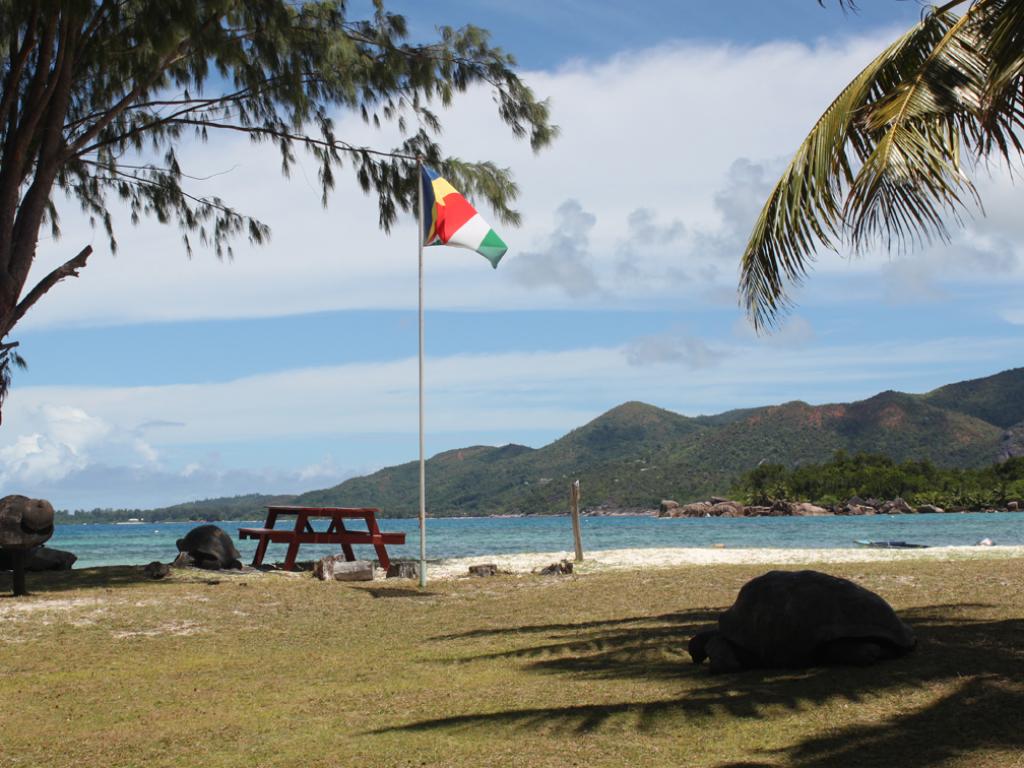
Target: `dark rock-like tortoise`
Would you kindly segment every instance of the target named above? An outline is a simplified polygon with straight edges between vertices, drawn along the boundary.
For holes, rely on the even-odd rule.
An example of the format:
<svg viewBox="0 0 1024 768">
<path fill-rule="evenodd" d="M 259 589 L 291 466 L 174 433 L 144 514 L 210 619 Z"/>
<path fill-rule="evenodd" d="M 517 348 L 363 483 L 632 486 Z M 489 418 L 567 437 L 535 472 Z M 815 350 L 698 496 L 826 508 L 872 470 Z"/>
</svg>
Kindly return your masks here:
<svg viewBox="0 0 1024 768">
<path fill-rule="evenodd" d="M 815 571 L 806 570 L 797 572 L 773 571 L 751 580 L 741 588 L 734 605 L 720 615 L 717 629 L 700 632 L 689 641 L 688 651 L 697 665 L 709 657 L 712 674 L 748 668 L 798 668 L 826 664 L 866 665 L 882 659 L 893 658 L 911 651 L 917 645 L 914 633 L 880 596 L 848 580 Z"/>
<path fill-rule="evenodd" d="M 192 529 L 182 538 L 176 541 L 178 551 L 187 553 L 198 567 L 213 569 L 241 569 L 240 555 L 229 535 L 216 525 L 203 525 Z"/>
</svg>

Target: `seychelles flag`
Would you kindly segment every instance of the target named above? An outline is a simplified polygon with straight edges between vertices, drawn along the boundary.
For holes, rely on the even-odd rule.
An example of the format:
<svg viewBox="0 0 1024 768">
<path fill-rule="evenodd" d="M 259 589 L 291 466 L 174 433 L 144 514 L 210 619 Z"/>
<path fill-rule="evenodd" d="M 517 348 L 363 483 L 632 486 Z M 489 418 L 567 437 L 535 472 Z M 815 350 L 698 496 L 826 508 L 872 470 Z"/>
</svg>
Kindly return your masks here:
<svg viewBox="0 0 1024 768">
<path fill-rule="evenodd" d="M 475 209 L 451 184 L 430 167 L 422 166 L 421 181 L 422 185 L 424 222 L 423 245 L 446 245 L 462 247 L 473 250 L 487 258 L 495 269 L 507 250 L 507 246 Z"/>
</svg>

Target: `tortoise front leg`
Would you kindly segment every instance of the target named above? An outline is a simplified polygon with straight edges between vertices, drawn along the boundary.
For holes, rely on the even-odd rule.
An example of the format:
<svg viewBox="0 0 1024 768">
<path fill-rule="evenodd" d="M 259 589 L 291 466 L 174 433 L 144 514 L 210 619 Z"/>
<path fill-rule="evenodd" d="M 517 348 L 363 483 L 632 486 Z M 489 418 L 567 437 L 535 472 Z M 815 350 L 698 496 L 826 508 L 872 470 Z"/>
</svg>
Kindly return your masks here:
<svg viewBox="0 0 1024 768">
<path fill-rule="evenodd" d="M 712 674 L 737 671 L 744 668 L 734 645 L 717 631 L 706 643 L 706 649 L 710 662 L 710 670 Z"/>
</svg>

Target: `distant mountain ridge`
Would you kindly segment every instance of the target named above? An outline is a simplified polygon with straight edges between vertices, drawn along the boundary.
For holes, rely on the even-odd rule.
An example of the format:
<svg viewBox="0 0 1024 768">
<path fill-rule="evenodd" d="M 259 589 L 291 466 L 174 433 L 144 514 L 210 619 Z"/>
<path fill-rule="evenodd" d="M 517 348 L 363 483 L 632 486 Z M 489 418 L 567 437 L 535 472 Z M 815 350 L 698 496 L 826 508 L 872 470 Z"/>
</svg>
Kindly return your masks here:
<svg viewBox="0 0 1024 768">
<path fill-rule="evenodd" d="M 427 483 L 432 514 L 484 514 L 564 511 L 568 481 L 580 478 L 587 506 L 652 507 L 662 498 L 692 500 L 725 491 L 738 475 L 764 460 L 786 464 L 826 461 L 836 450 L 881 452 L 896 460 L 927 459 L 943 467 L 979 467 L 997 460 L 1006 427 L 1024 418 L 1024 367 L 981 379 L 949 385 L 923 395 L 886 391 L 862 401 L 814 406 L 799 401 L 708 416 L 688 417 L 638 402 L 625 402 L 542 448 L 478 446 L 440 454 L 428 460 Z M 297 497 L 296 504 L 373 504 L 396 516 L 416 514 L 418 483 L 417 462 L 410 462 Z"/>
<path fill-rule="evenodd" d="M 1024 368 L 1015 368 L 984 378 L 951 384 L 921 395 L 885 391 L 865 400 L 814 406 L 800 401 L 692 418 L 639 402 L 625 402 L 540 449 L 511 444 L 500 447 L 474 446 L 440 453 L 427 461 L 428 502 L 431 515 L 564 512 L 569 481 L 580 478 L 586 506 L 655 507 L 663 497 L 685 502 L 724 492 L 741 473 L 764 461 L 787 465 L 828 460 L 836 450 L 880 452 L 897 461 L 927 459 L 942 467 L 977 467 L 992 463 L 1006 451 L 1012 428 L 1024 422 Z M 412 461 L 348 480 L 336 486 L 291 497 L 247 497 L 250 505 L 271 498 L 276 502 L 328 506 L 379 506 L 388 517 L 414 516 L 418 509 L 418 462 Z M 170 516 L 185 508 L 216 510 L 217 499 L 157 510 Z"/>
</svg>

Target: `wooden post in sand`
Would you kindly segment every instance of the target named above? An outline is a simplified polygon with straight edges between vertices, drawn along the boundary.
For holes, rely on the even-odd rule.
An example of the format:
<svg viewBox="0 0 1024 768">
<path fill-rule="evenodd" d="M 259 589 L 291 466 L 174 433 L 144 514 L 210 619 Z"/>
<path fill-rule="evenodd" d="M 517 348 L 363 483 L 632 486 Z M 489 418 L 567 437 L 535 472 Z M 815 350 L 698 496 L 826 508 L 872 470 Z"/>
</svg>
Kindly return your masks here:
<svg viewBox="0 0 1024 768">
<path fill-rule="evenodd" d="M 581 536 L 579 513 L 580 489 L 580 482 L 578 479 L 573 481 L 570 491 L 570 503 L 575 549 L 575 562 L 581 562 L 584 560 Z"/>
</svg>

